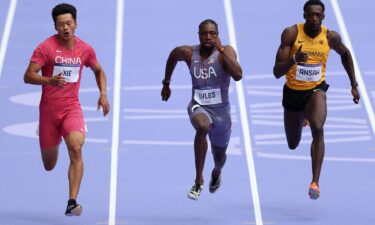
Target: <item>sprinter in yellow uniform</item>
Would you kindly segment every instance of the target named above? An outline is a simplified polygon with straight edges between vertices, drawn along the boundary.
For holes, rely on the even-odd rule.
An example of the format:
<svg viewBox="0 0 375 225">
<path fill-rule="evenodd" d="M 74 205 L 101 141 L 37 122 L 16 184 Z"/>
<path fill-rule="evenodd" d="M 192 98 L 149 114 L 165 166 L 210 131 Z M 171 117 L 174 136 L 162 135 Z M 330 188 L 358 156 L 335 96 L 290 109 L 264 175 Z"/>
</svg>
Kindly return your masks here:
<svg viewBox="0 0 375 225">
<path fill-rule="evenodd" d="M 325 8 L 324 4 L 318 0 L 308 0 L 304 6 L 304 14 L 305 23 L 294 25 L 285 29 L 282 34 L 281 39 L 281 43 L 277 52 L 275 65 L 273 71 L 276 78 L 286 75 L 286 83 L 283 89 L 284 125 L 288 145 L 290 149 L 296 149 L 300 142 L 303 125 L 306 120 L 309 122 L 313 140 L 311 146 L 312 172 L 312 180 L 309 189 L 309 195 L 311 199 L 318 199 L 320 195 L 319 180 L 325 149 L 323 127 L 327 116 L 326 93 L 329 85 L 325 83 L 326 65 L 330 49 L 334 49 L 341 57 L 341 60 L 350 80 L 351 86 L 351 91 L 354 103 L 358 104 L 360 96 L 357 87 L 352 57 L 350 52 L 346 46 L 342 43 L 340 35 L 333 31 L 328 30 L 322 23 L 325 16 L 324 12 Z"/>
</svg>

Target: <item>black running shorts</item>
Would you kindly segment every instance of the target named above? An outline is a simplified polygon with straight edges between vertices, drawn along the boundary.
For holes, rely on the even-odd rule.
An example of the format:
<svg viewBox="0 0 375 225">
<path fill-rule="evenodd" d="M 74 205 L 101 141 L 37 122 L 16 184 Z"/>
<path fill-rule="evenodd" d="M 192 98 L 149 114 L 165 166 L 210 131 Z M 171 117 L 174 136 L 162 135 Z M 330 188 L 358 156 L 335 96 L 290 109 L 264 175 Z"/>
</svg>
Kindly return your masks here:
<svg viewBox="0 0 375 225">
<path fill-rule="evenodd" d="M 285 109 L 289 111 L 298 112 L 304 110 L 305 105 L 306 105 L 312 93 L 316 91 L 322 91 L 326 92 L 328 90 L 329 86 L 324 80 L 322 83 L 315 87 L 309 90 L 295 90 L 290 88 L 285 84 L 283 88 L 283 97 L 282 104 Z"/>
</svg>

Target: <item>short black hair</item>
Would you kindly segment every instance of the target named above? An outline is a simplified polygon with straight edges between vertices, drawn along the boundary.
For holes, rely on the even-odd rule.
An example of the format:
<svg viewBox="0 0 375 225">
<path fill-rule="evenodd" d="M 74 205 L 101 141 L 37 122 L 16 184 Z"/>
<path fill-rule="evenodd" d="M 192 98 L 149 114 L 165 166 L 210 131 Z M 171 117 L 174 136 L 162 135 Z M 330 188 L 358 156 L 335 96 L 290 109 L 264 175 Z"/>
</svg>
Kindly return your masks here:
<svg viewBox="0 0 375 225">
<path fill-rule="evenodd" d="M 62 3 L 55 6 L 52 11 L 52 17 L 54 21 L 55 24 L 56 22 L 57 16 L 68 13 L 72 15 L 73 19 L 76 21 L 77 14 L 77 10 L 76 9 L 73 5 L 65 3 Z"/>
<path fill-rule="evenodd" d="M 322 8 L 324 13 L 325 9 L 325 6 L 323 2 L 319 0 L 308 0 L 305 4 L 303 8 L 303 9 L 305 13 L 310 5 L 320 5 Z"/>
<path fill-rule="evenodd" d="M 199 29 L 200 31 L 203 26 L 204 25 L 209 24 L 213 24 L 218 32 L 218 25 L 214 20 L 210 19 L 207 19 L 203 21 L 199 24 Z"/>
</svg>

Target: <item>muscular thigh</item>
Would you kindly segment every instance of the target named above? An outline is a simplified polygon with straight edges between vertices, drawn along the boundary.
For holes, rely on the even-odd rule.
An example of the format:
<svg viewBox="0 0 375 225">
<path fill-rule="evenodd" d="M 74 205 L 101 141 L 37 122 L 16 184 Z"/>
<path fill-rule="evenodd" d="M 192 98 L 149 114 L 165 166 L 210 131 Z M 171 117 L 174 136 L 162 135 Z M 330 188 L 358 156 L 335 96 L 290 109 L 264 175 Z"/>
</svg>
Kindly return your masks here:
<svg viewBox="0 0 375 225">
<path fill-rule="evenodd" d="M 324 125 L 326 119 L 327 113 L 326 97 L 326 93 L 325 92 L 321 90 L 316 90 L 318 91 L 313 92 L 310 97 L 306 105 L 305 110 L 305 114 L 307 118 L 309 121 L 311 127 L 315 126 L 320 127 Z"/>
<path fill-rule="evenodd" d="M 66 134 L 65 139 L 64 137 L 66 143 L 68 147 L 68 149 L 79 148 L 84 144 L 85 137 L 83 133 L 82 132 L 74 131 L 72 132 L 70 132 L 67 136 Z"/>
<path fill-rule="evenodd" d="M 301 136 L 303 126 L 304 118 L 305 120 L 305 115 L 303 111 L 293 112 L 295 111 L 289 111 L 286 109 L 284 109 L 284 123 L 285 131 L 288 143 L 293 145 L 297 145 L 299 143 Z"/>
<path fill-rule="evenodd" d="M 200 127 L 205 127 L 208 129 L 212 123 L 212 119 L 211 116 L 208 111 L 207 111 L 202 107 L 200 105 L 189 103 L 187 109 L 189 116 L 191 122 L 195 129 L 196 129 Z"/>
</svg>

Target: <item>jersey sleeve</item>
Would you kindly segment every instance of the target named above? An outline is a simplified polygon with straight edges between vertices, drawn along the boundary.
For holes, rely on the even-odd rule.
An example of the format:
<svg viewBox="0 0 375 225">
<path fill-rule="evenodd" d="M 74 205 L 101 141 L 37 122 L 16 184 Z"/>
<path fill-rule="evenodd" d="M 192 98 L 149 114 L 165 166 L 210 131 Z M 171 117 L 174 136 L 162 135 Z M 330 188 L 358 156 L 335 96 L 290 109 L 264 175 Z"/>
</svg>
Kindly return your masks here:
<svg viewBox="0 0 375 225">
<path fill-rule="evenodd" d="M 45 66 L 47 60 L 46 59 L 45 51 L 43 51 L 43 47 L 41 45 L 37 47 L 34 51 L 30 60 L 30 61 L 41 65 L 41 66 Z"/>
</svg>

